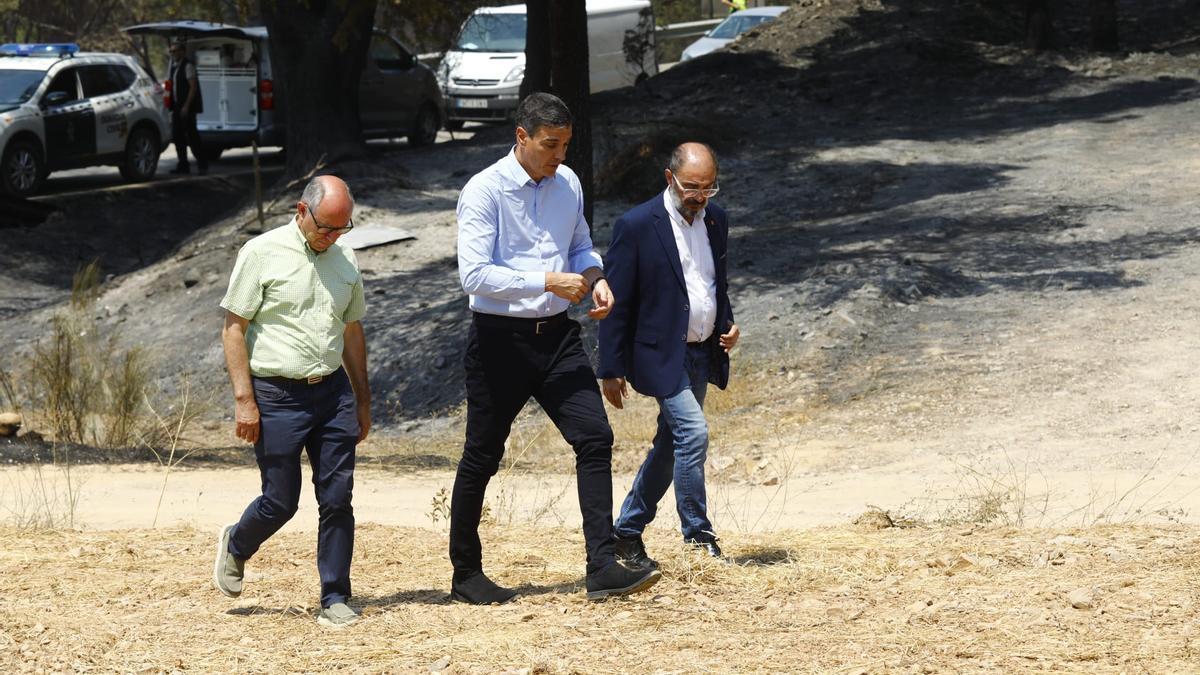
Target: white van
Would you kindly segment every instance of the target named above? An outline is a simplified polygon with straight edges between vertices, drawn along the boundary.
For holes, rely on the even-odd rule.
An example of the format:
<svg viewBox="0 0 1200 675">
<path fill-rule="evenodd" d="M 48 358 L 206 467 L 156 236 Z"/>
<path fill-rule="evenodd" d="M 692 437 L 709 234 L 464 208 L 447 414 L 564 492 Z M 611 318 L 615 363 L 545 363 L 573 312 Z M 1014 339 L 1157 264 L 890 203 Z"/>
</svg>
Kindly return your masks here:
<svg viewBox="0 0 1200 675">
<path fill-rule="evenodd" d="M 500 121 L 511 117 L 518 104 L 519 92 L 525 69 L 526 7 L 523 3 L 498 7 L 485 7 L 475 10 L 464 23 L 452 49 L 446 52 L 437 71 L 439 84 L 446 99 L 447 125 L 450 129 L 461 128 L 463 121 Z M 653 43 L 654 20 L 650 0 L 586 0 L 591 91 L 595 92 L 634 84 L 644 77 L 658 72 Z M 649 41 L 641 63 L 628 63 L 623 46 L 627 35 Z"/>
<path fill-rule="evenodd" d="M 261 146 L 283 145 L 285 138 L 285 112 L 275 97 L 268 34 L 265 27 L 245 27 L 196 21 L 171 21 L 135 25 L 121 30 L 131 35 L 153 35 L 169 39 L 187 38 L 187 55 L 194 62 L 204 103 L 203 111 L 197 115 L 197 127 L 202 145 L 201 151 L 214 161 L 226 148 L 249 146 L 253 140 Z M 377 31 L 371 37 L 359 91 L 360 121 L 364 138 L 407 137 L 411 146 L 433 143 L 444 118 L 444 104 L 433 72 L 417 60 L 415 54 L 391 36 Z"/>
</svg>

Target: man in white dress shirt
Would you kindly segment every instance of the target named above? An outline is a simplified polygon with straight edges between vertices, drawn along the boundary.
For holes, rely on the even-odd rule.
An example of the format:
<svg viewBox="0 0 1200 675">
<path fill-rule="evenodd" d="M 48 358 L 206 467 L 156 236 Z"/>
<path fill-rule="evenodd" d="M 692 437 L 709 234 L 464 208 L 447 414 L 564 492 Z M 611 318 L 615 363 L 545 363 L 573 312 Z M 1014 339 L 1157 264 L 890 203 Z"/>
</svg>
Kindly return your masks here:
<svg viewBox="0 0 1200 675">
<path fill-rule="evenodd" d="M 656 436 L 614 526 L 617 559 L 652 569 L 658 564 L 646 554 L 642 532 L 656 515 L 657 505 L 673 482 L 684 541 L 716 559 L 723 556 L 707 512 L 704 468 L 708 445 L 708 430 L 702 407 L 709 382 L 724 390 L 729 378 L 729 353 L 740 337 L 728 299 L 726 259 L 729 226 L 724 210 L 708 200 L 718 193 L 718 164 L 713 150 L 703 143 L 684 143 L 675 149 L 664 173 L 666 190 L 626 213 L 615 224 L 606 262 L 607 275 L 614 294 L 620 301 L 600 327 L 600 375 L 604 396 L 619 410 L 628 394 L 627 381 L 637 392 L 656 398 L 660 409 Z"/>
<path fill-rule="evenodd" d="M 472 312 L 465 355 L 467 407 L 466 438 L 452 493 L 449 546 L 453 569 L 451 596 L 455 600 L 477 604 L 507 603 L 517 592 L 497 585 L 482 572 L 482 547 L 478 531 L 486 486 L 498 469 L 513 420 L 531 397 L 540 404 L 575 452 L 578 491 L 587 555 L 586 597 L 592 600 L 646 590 L 662 576 L 658 571 L 616 563 L 612 527 L 611 431 L 590 362 L 580 340 L 580 325 L 568 317 L 566 309 L 590 293 L 593 307 L 588 313 L 593 319 L 604 319 L 615 305 L 599 255 L 593 251 L 579 179 L 564 162 L 572 133 L 571 114 L 560 98 L 539 92 L 524 99 L 516 111 L 515 147 L 504 157 L 470 179 L 459 196 L 458 272 Z"/>
</svg>

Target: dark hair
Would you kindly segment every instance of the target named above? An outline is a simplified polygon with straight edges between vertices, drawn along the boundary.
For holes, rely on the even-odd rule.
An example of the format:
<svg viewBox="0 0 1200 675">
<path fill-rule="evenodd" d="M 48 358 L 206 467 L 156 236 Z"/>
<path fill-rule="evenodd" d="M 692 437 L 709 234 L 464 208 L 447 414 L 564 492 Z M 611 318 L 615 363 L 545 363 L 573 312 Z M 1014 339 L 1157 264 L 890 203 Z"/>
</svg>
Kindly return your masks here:
<svg viewBox="0 0 1200 675">
<path fill-rule="evenodd" d="M 573 124 L 571 113 L 565 103 L 558 97 L 548 93 L 538 92 L 526 97 L 518 106 L 515 117 L 516 126 L 524 129 L 529 136 L 533 137 L 541 126 L 557 127 L 567 127 Z"/>
<path fill-rule="evenodd" d="M 682 143 L 673 150 L 669 160 L 668 167 L 674 175 L 685 163 L 690 153 L 684 149 L 689 143 Z M 691 142 L 699 145 L 706 149 L 712 160 L 715 168 L 719 173 L 719 163 L 714 150 L 706 143 L 696 141 Z"/>
</svg>

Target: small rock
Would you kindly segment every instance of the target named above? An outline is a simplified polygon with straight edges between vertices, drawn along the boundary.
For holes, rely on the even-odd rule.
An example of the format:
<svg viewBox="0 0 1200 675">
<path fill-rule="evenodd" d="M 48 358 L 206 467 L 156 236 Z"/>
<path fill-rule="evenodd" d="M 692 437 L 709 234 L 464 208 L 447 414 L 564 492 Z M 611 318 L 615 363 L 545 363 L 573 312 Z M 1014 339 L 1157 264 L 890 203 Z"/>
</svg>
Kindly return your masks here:
<svg viewBox="0 0 1200 675">
<path fill-rule="evenodd" d="M 10 437 L 16 435 L 18 431 L 23 425 L 23 420 L 21 414 L 14 412 L 8 412 L 4 413 L 0 413 L 0 437 Z"/>
<path fill-rule="evenodd" d="M 440 355 L 435 358 L 433 362 L 433 366 L 437 369 L 441 369 L 445 367 L 447 362 L 446 357 Z"/>
<path fill-rule="evenodd" d="M 451 660 L 449 656 L 445 656 L 429 665 L 429 671 L 435 673 L 446 669 L 450 664 Z"/>
<path fill-rule="evenodd" d="M 183 279 L 183 283 L 186 288 L 191 288 L 198 284 L 200 280 L 193 276 L 188 276 Z"/>
<path fill-rule="evenodd" d="M 779 477 L 771 477 L 762 483 L 763 486 L 775 486 L 779 485 L 780 481 Z"/>
<path fill-rule="evenodd" d="M 35 431 L 26 429 L 22 429 L 17 434 L 17 438 L 26 443 L 33 444 L 40 444 L 44 443 L 44 439 L 43 435 Z"/>
<path fill-rule="evenodd" d="M 1095 604 L 1095 594 L 1092 588 L 1084 587 L 1075 590 L 1070 593 L 1067 598 L 1072 607 L 1078 609 L 1092 609 Z"/>
</svg>

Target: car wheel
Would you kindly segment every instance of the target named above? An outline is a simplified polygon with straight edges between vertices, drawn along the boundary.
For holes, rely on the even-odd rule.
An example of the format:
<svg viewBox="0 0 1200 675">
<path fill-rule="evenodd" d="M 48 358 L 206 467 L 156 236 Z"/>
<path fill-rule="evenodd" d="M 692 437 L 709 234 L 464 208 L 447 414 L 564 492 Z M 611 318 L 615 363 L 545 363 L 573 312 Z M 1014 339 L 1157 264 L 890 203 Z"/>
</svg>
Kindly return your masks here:
<svg viewBox="0 0 1200 675">
<path fill-rule="evenodd" d="M 0 183 L 7 194 L 18 197 L 27 197 L 36 193 L 44 177 L 44 165 L 39 147 L 32 141 L 21 139 L 9 144 L 0 160 Z"/>
<path fill-rule="evenodd" d="M 465 122 L 462 120 L 447 119 L 445 123 L 445 128 L 450 131 L 459 131 L 463 129 Z"/>
<path fill-rule="evenodd" d="M 438 114 L 435 108 L 428 103 L 421 106 L 412 129 L 407 136 L 409 145 L 416 147 L 429 145 L 435 141 L 439 128 Z"/>
<path fill-rule="evenodd" d="M 149 128 L 142 127 L 134 129 L 127 141 L 124 160 L 120 167 L 120 172 L 123 178 L 131 182 L 144 182 L 153 178 L 157 170 L 159 155 L 159 147 L 158 140 L 153 132 Z"/>
</svg>

